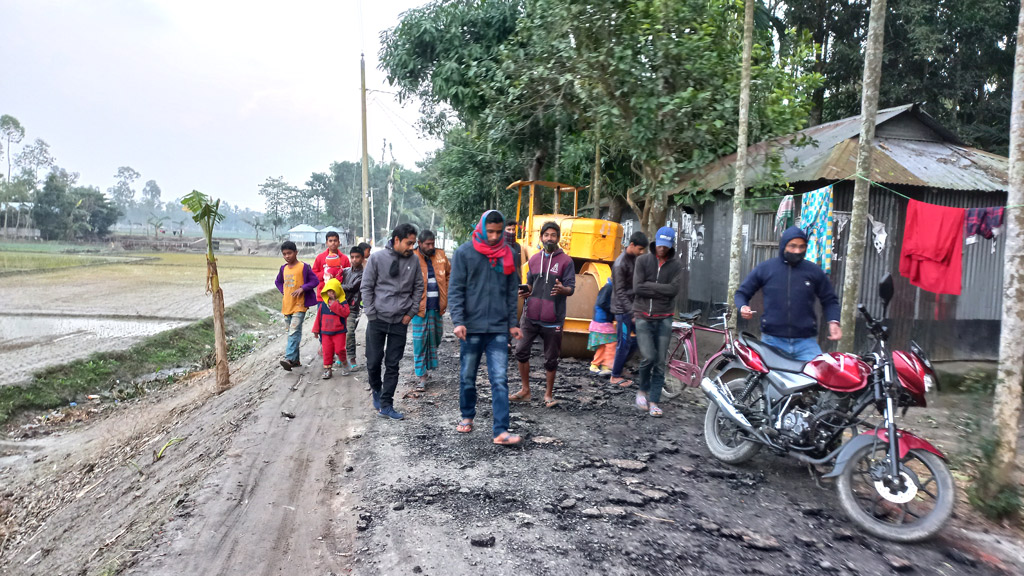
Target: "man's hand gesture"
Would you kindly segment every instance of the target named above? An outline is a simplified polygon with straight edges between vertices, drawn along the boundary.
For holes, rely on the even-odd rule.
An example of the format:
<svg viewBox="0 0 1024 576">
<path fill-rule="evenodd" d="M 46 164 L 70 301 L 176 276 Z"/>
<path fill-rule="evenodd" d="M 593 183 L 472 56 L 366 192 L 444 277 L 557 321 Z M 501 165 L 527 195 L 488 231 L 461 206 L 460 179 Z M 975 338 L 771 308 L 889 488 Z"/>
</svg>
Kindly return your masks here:
<svg viewBox="0 0 1024 576">
<path fill-rule="evenodd" d="M 561 283 L 560 279 L 556 279 L 556 281 L 550 295 L 553 296 L 563 295 L 567 295 L 571 294 L 572 290 Z"/>
</svg>

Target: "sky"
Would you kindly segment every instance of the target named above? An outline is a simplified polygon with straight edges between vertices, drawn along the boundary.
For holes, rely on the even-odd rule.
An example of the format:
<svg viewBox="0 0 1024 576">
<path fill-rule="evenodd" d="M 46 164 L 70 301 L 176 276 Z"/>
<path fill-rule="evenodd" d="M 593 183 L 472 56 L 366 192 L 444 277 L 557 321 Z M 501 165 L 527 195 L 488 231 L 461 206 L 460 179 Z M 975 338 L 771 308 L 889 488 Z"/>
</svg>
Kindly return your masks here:
<svg viewBox="0 0 1024 576">
<path fill-rule="evenodd" d="M 288 2 L 200 0 L 0 0 L 0 43 L 4 56 L 0 70 L 0 113 L 17 117 L 26 131 L 25 143 L 40 138 L 48 143 L 59 167 L 82 174 L 78 182 L 105 190 L 113 185 L 118 166 L 129 166 L 142 173 L 135 190 L 152 178 L 161 188 L 165 203 L 196 189 L 231 203 L 262 211 L 258 187 L 268 177 L 282 176 L 292 184 L 302 186 L 313 172 L 326 172 L 331 162 L 361 158 L 359 82 L 359 54 L 365 51 L 367 87 L 367 94 L 369 152 L 379 159 L 385 138 L 399 163 L 412 168 L 440 143 L 423 137 L 413 126 L 419 117 L 416 102 L 401 105 L 378 65 L 379 33 L 397 24 L 401 13 L 428 0 L 292 0 Z"/>
</svg>

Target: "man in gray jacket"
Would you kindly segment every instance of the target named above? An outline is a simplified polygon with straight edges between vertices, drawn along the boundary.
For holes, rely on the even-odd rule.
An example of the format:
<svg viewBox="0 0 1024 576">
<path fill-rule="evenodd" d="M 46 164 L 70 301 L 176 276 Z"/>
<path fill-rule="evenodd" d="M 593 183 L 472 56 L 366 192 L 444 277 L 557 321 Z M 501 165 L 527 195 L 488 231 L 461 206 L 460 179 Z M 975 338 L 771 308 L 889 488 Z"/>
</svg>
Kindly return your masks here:
<svg viewBox="0 0 1024 576">
<path fill-rule="evenodd" d="M 373 405 L 380 416 L 398 420 L 404 419 L 404 415 L 393 408 L 393 400 L 399 377 L 399 365 L 404 353 L 409 322 L 417 311 L 424 288 L 419 262 L 413 254 L 413 248 L 416 244 L 417 230 L 412 224 L 404 223 L 395 228 L 384 250 L 374 252 L 365 265 L 361 287 L 363 306 L 362 312 L 368 321 L 366 332 L 365 354 Z M 386 369 L 382 380 L 381 365 L 382 360 Z"/>
</svg>

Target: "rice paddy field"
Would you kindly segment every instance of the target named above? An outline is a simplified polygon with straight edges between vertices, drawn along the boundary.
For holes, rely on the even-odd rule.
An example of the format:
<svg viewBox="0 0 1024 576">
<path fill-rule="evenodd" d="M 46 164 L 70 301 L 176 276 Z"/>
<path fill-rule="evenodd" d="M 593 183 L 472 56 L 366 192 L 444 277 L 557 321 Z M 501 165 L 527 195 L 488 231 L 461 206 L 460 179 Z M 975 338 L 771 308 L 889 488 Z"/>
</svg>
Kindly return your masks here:
<svg viewBox="0 0 1024 576">
<path fill-rule="evenodd" d="M 205 293 L 205 255 L 197 253 L 113 253 L 74 251 L 77 247 L 55 244 L 0 244 L 0 367 L 0 386 L 25 381 L 38 369 L 85 357 L 95 352 L 124 349 L 145 337 L 209 316 L 212 310 L 211 297 Z M 272 288 L 276 273 L 283 261 L 277 257 L 233 255 L 218 255 L 218 270 L 227 305 Z"/>
</svg>

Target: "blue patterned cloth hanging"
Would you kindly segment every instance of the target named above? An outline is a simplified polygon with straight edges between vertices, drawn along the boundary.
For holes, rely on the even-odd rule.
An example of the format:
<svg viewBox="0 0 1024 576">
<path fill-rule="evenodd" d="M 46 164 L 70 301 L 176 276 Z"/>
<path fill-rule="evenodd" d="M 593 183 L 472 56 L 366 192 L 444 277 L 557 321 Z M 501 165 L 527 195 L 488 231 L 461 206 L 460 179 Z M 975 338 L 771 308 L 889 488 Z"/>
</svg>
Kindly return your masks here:
<svg viewBox="0 0 1024 576">
<path fill-rule="evenodd" d="M 801 226 L 808 235 L 808 247 L 806 255 L 806 259 L 821 266 L 826 274 L 831 274 L 833 234 L 833 185 L 829 186 L 804 194 L 802 198 L 801 217 Z"/>
</svg>

